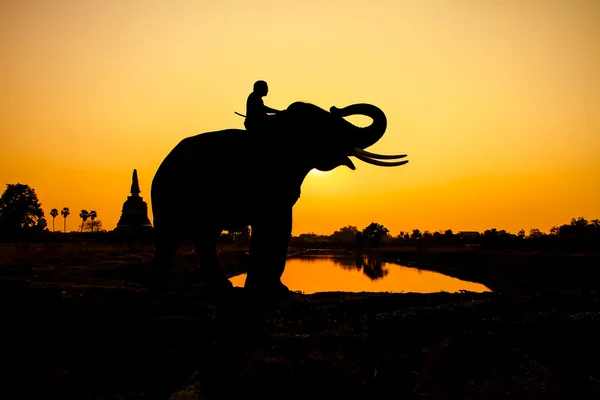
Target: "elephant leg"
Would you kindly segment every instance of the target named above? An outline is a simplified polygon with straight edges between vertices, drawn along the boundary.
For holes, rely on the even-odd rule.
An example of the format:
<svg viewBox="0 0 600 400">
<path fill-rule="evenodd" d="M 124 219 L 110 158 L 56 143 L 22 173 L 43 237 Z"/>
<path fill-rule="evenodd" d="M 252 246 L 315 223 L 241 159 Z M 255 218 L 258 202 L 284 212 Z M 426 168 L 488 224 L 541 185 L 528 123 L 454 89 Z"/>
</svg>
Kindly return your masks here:
<svg viewBox="0 0 600 400">
<path fill-rule="evenodd" d="M 181 244 L 181 238 L 176 235 L 171 234 L 159 229 L 155 229 L 156 236 L 154 256 L 150 262 L 152 275 L 151 282 L 151 290 L 155 292 L 163 292 L 167 286 L 169 278 L 169 273 L 172 260 L 177 250 Z"/>
<path fill-rule="evenodd" d="M 252 225 L 252 232 L 250 246 L 250 263 L 245 286 L 251 292 L 258 296 L 272 297 L 289 292 L 287 288 L 281 281 L 281 277 L 284 272 L 292 226 L 292 208 L 290 207 L 278 212 L 270 211 L 268 215 L 262 218 Z"/>
<path fill-rule="evenodd" d="M 219 297 L 223 295 L 233 287 L 232 283 L 228 280 L 222 267 L 217 253 L 216 246 L 221 230 L 214 229 L 194 236 L 194 245 L 196 252 L 201 274 L 206 291 L 209 295 Z"/>
</svg>

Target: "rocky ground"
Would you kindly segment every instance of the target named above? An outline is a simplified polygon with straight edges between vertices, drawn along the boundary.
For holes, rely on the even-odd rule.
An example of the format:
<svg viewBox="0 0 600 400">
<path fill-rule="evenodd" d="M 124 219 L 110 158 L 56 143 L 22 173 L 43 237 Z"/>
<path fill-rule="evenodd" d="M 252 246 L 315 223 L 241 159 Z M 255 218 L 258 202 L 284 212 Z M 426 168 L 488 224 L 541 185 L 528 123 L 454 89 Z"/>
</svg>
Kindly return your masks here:
<svg viewBox="0 0 600 400">
<path fill-rule="evenodd" d="M 241 289 L 237 289 L 228 304 L 213 305 L 200 295 L 191 252 L 181 251 L 176 261 L 171 290 L 158 298 L 148 295 L 141 285 L 152 249 L 102 249 L 75 245 L 67 250 L 57 245 L 53 248 L 0 250 L 0 297 L 3 313 L 4 349 L 1 394 L 2 398 L 155 399 L 244 399 L 327 397 L 351 399 L 415 398 L 444 396 L 454 398 L 539 397 L 549 395 L 564 397 L 591 398 L 600 396 L 600 346 L 597 337 L 600 307 L 595 290 L 570 289 L 515 293 L 401 294 L 325 293 L 310 295 L 294 294 L 275 310 L 256 310 L 249 306 Z M 232 271 L 240 261 L 239 253 L 229 252 L 222 257 Z"/>
</svg>

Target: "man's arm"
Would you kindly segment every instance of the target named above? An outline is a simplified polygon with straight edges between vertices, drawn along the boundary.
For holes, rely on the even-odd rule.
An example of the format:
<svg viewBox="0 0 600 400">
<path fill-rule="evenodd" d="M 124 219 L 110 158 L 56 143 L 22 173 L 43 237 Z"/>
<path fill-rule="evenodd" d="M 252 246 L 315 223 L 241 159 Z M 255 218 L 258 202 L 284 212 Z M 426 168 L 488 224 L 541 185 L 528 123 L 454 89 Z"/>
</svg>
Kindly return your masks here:
<svg viewBox="0 0 600 400">
<path fill-rule="evenodd" d="M 279 113 L 280 111 L 269 107 L 265 105 L 264 104 L 264 108 L 267 113 Z"/>
</svg>

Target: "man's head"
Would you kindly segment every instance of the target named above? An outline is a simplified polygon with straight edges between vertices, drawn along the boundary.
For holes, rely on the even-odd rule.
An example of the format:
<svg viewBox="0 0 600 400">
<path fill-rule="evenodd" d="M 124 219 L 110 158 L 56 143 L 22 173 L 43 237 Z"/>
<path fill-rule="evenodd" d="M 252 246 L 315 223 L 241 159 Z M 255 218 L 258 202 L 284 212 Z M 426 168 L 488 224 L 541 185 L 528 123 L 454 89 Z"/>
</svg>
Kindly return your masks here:
<svg viewBox="0 0 600 400">
<path fill-rule="evenodd" d="M 258 94 L 262 96 L 263 96 L 267 95 L 268 91 L 268 86 L 266 82 L 262 80 L 259 80 L 254 83 L 253 91 Z"/>
</svg>

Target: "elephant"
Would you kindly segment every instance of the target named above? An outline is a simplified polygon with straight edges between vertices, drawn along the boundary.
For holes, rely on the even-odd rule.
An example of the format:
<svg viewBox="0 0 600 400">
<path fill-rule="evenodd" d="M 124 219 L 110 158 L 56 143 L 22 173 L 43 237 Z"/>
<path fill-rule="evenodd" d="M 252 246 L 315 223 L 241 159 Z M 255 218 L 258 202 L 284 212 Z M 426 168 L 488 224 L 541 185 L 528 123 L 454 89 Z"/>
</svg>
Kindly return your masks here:
<svg viewBox="0 0 600 400">
<path fill-rule="evenodd" d="M 176 145 L 159 166 L 151 185 L 151 204 L 153 213 L 155 234 L 155 252 L 151 261 L 153 289 L 161 292 L 166 286 L 171 261 L 177 249 L 187 240 L 194 245 L 205 289 L 215 297 L 226 296 L 232 286 L 220 265 L 216 245 L 222 231 L 249 226 L 251 230 L 249 253 L 249 264 L 244 289 L 252 298 L 273 299 L 288 292 L 287 287 L 280 281 L 285 267 L 288 247 L 292 229 L 292 209 L 300 196 L 301 185 L 310 170 L 328 171 L 343 165 L 355 170 L 351 156 L 373 165 L 389 167 L 404 165 L 409 160 L 397 161 L 407 155 L 380 155 L 363 150 L 378 141 L 386 131 L 387 119 L 382 110 L 371 104 L 354 104 L 343 108 L 331 107 L 329 111 L 310 103 L 294 102 L 273 117 L 268 129 L 257 131 L 230 129 L 203 133 L 183 139 Z M 365 115 L 373 120 L 367 127 L 358 127 L 343 118 L 352 115 Z"/>
</svg>

